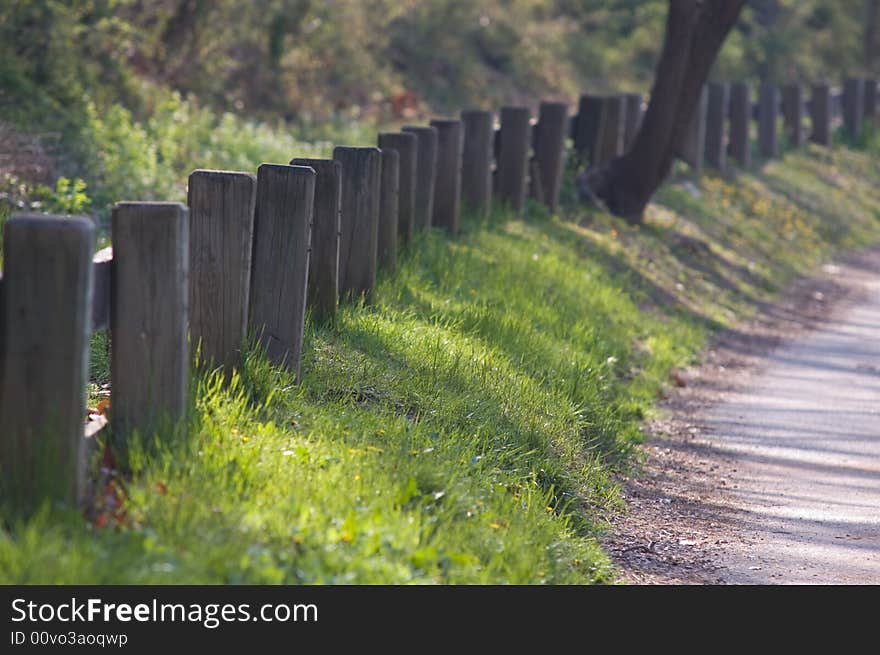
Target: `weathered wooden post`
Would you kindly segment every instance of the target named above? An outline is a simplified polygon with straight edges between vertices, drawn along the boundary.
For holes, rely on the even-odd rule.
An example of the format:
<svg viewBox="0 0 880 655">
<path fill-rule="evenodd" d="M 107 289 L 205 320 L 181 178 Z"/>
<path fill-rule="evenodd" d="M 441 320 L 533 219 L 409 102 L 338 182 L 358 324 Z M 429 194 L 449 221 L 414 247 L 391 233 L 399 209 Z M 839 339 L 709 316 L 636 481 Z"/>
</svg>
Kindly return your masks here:
<svg viewBox="0 0 880 655">
<path fill-rule="evenodd" d="M 256 185 L 255 177 L 249 173 L 197 170 L 190 175 L 188 182 L 188 199 L 190 228 L 190 282 L 189 299 L 190 333 L 193 345 L 199 348 L 201 362 L 208 366 L 236 367 L 240 360 L 240 353 L 246 337 L 251 271 L 251 253 Z"/>
<path fill-rule="evenodd" d="M 750 132 L 752 108 L 751 103 L 751 94 L 749 85 L 743 81 L 732 84 L 730 94 L 730 133 L 729 154 L 734 159 L 744 168 L 749 168 L 751 161 L 751 153 Z"/>
<path fill-rule="evenodd" d="M 414 228 L 415 232 L 426 229 L 430 226 L 433 215 L 433 203 L 435 192 L 437 153 L 437 131 L 434 127 L 411 126 L 403 126 L 402 132 L 415 134 L 417 138 L 417 152 L 415 202 L 416 210 Z"/>
<path fill-rule="evenodd" d="M 190 362 L 188 342 L 189 266 L 189 226 L 188 209 L 180 203 L 148 202 L 122 202 L 114 207 L 112 216 L 113 272 L 111 283 L 111 372 L 113 384 L 112 424 L 114 437 L 123 445 L 127 436 L 136 431 L 146 436 L 183 418 L 186 412 Z"/>
<path fill-rule="evenodd" d="M 625 94 L 625 110 L 626 116 L 624 132 L 624 151 L 627 151 L 631 146 L 640 127 L 643 116 L 642 102 L 642 98 L 641 94 Z"/>
<path fill-rule="evenodd" d="M 708 89 L 704 87 L 692 118 L 679 149 L 678 157 L 683 161 L 688 164 L 695 174 L 699 175 L 703 169 L 706 133 L 706 122 L 708 106 Z"/>
<path fill-rule="evenodd" d="M 0 350 L 0 489 L 13 508 L 25 512 L 34 509 L 44 500 L 75 503 L 83 499 L 85 487 L 86 442 L 83 436 L 92 306 L 92 257 L 95 241 L 95 227 L 88 218 L 19 214 L 9 219 L 4 228 L 5 270 L 3 300 L 0 310 L 5 331 Z"/>
<path fill-rule="evenodd" d="M 600 135 L 598 149 L 598 155 L 595 162 L 595 166 L 600 166 L 623 154 L 625 118 L 625 97 L 618 95 L 613 95 L 603 98 L 600 126 Z"/>
<path fill-rule="evenodd" d="M 759 105 L 759 146 L 761 154 L 764 158 L 775 158 L 779 156 L 778 121 L 779 93 L 778 88 L 772 84 L 762 84 L 760 88 Z"/>
<path fill-rule="evenodd" d="M 394 150 L 398 152 L 399 158 L 398 214 L 398 242 L 405 245 L 411 241 L 416 219 L 416 179 L 418 151 L 417 135 L 411 133 L 381 133 L 378 138 L 378 145 L 381 150 Z"/>
<path fill-rule="evenodd" d="M 381 153 L 380 205 L 379 216 L 377 264 L 386 266 L 391 272 L 396 269 L 397 259 L 400 170 L 399 166 L 400 158 L 398 151 L 391 149 L 383 149 Z"/>
<path fill-rule="evenodd" d="M 580 97 L 578 113 L 573 125 L 573 131 L 574 151 L 580 163 L 584 165 L 595 165 L 603 112 L 604 99 L 600 96 L 585 94 Z"/>
<path fill-rule="evenodd" d="M 843 100 L 843 105 L 844 125 L 847 133 L 850 138 L 855 140 L 861 136 L 864 117 L 864 78 L 858 77 L 849 77 L 844 81 Z"/>
<path fill-rule="evenodd" d="M 864 121 L 872 128 L 876 128 L 878 120 L 878 80 L 875 78 L 865 79 L 864 92 Z"/>
<path fill-rule="evenodd" d="M 273 364 L 286 367 L 299 379 L 304 327 L 316 174 L 311 167 L 263 164 L 257 170 L 257 195 L 254 224 L 253 257 L 249 326 Z"/>
<path fill-rule="evenodd" d="M 333 153 L 334 159 L 340 162 L 342 172 L 341 233 L 339 275 L 341 296 L 357 299 L 362 296 L 369 300 L 375 286 L 378 249 L 378 229 L 380 198 L 381 166 L 381 150 L 373 147 L 353 147 L 337 146 Z M 436 145 L 436 131 L 431 127 L 432 142 Z"/>
<path fill-rule="evenodd" d="M 784 121 L 787 135 L 790 143 L 793 148 L 801 148 L 804 144 L 803 116 L 804 102 L 803 87 L 799 84 L 791 84 L 785 86 L 783 92 L 783 100 L 782 105 Z"/>
<path fill-rule="evenodd" d="M 531 139 L 530 110 L 524 107 L 502 107 L 501 112 L 500 143 L 499 147 L 497 187 L 496 192 L 499 200 L 517 212 L 522 211 L 525 203 Z"/>
<path fill-rule="evenodd" d="M 832 132 L 831 128 L 832 114 L 832 98 L 831 89 L 828 84 L 817 84 L 812 87 L 810 106 L 812 129 L 810 140 L 816 144 L 828 147 L 832 146 Z"/>
<path fill-rule="evenodd" d="M 339 294 L 339 272 L 341 221 L 340 211 L 342 182 L 340 162 L 332 160 L 296 158 L 291 161 L 291 165 L 311 168 L 316 172 L 313 209 L 307 299 L 307 305 L 312 311 L 312 320 L 318 323 L 332 322 L 335 318 Z"/>
<path fill-rule="evenodd" d="M 458 234 L 461 196 L 462 135 L 462 123 L 458 120 L 438 120 L 431 120 L 430 125 L 437 130 L 437 167 L 433 210 L 432 225 L 445 228 L 453 235 Z"/>
<path fill-rule="evenodd" d="M 96 252 L 93 258 L 93 290 L 91 325 L 92 332 L 108 329 L 110 320 L 110 302 L 112 267 L 112 245 Z M 0 333 L 2 333 L 2 319 L 0 319 Z M 0 344 L 2 344 L 2 335 L 0 335 Z M 0 298 L 2 298 L 2 292 L 0 292 Z"/>
<path fill-rule="evenodd" d="M 466 210 L 473 212 L 478 216 L 485 218 L 491 209 L 492 183 L 493 142 L 494 136 L 492 112 L 477 110 L 467 110 L 461 112 L 464 134 L 462 164 L 462 201 Z"/>
<path fill-rule="evenodd" d="M 555 211 L 558 207 L 559 196 L 564 166 L 565 144 L 568 122 L 568 107 L 565 103 L 557 102 L 542 102 L 539 107 L 539 116 L 535 131 L 534 148 L 541 188 L 544 202 L 551 211 Z"/>
<path fill-rule="evenodd" d="M 726 132 L 729 103 L 729 85 L 725 83 L 709 83 L 708 88 L 708 103 L 706 123 L 705 153 L 706 161 L 718 171 L 724 173 L 727 169 L 726 155 L 727 151 Z"/>
</svg>

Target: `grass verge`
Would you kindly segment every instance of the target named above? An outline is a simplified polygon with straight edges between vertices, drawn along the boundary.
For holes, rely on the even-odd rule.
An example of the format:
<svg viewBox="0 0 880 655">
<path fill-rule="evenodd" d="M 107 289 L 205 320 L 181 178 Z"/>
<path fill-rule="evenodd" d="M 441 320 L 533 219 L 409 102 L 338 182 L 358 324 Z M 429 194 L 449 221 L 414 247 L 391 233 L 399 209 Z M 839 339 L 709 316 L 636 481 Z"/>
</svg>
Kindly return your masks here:
<svg viewBox="0 0 880 655">
<path fill-rule="evenodd" d="M 751 313 L 790 280 L 840 249 L 855 248 L 880 239 L 880 165 L 866 154 L 843 150 L 830 153 L 812 147 L 751 174 L 693 180 L 680 175 L 661 191 L 643 227 L 630 227 L 603 214 L 572 209 L 572 215 L 549 216 L 534 204 L 522 220 L 498 215 L 487 226 L 468 221 L 459 240 L 429 233 L 404 254 L 397 274 L 382 278 L 372 306 L 344 306 L 335 327 L 308 326 L 302 386 L 271 366 L 253 349 L 244 355 L 242 370 L 226 385 L 217 374 L 199 374 L 193 384 L 193 414 L 184 436 L 134 445 L 129 459 L 135 474 L 124 490 L 123 512 L 102 528 L 71 508 L 47 507 L 27 520 L 7 518 L 0 532 L 0 583 L 590 583 L 615 581 L 609 561 L 595 540 L 604 511 L 620 503 L 612 473 L 631 464 L 641 425 L 673 368 L 692 362 L 711 333 Z"/>
</svg>

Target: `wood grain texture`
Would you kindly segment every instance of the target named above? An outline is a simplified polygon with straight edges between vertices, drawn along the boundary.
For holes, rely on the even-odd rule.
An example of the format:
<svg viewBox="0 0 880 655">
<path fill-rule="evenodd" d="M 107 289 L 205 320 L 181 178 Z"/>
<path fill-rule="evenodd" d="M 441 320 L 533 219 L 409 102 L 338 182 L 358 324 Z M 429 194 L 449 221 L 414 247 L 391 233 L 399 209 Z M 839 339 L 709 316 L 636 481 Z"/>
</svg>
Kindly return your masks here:
<svg viewBox="0 0 880 655">
<path fill-rule="evenodd" d="M 193 345 L 200 348 L 200 362 L 209 367 L 221 365 L 229 369 L 239 366 L 241 350 L 246 337 L 249 301 L 256 180 L 250 173 L 205 170 L 195 170 L 188 178 L 188 199 L 190 227 L 190 332 Z"/>
<path fill-rule="evenodd" d="M 760 88 L 759 97 L 759 149 L 763 158 L 775 158 L 779 156 L 778 120 L 779 114 L 779 90 L 774 84 L 762 84 Z"/>
<path fill-rule="evenodd" d="M 730 155 L 742 168 L 748 168 L 751 163 L 751 146 L 750 142 L 751 120 L 751 90 L 748 84 L 743 82 L 738 82 L 731 85 L 730 110 L 730 137 L 728 150 Z"/>
<path fill-rule="evenodd" d="M 539 107 L 538 121 L 534 129 L 534 148 L 537 167 L 538 184 L 533 183 L 534 188 L 540 188 L 542 201 L 552 212 L 557 209 L 564 165 L 565 145 L 568 123 L 568 105 L 560 102 L 542 102 Z"/>
<path fill-rule="evenodd" d="M 531 134 L 530 111 L 527 107 L 503 107 L 500 112 L 501 118 L 497 164 L 497 175 L 496 196 L 501 203 L 518 212 L 522 211 L 526 200 L 528 168 L 531 146 Z"/>
<path fill-rule="evenodd" d="M 602 165 L 623 154 L 625 119 L 625 97 L 618 95 L 603 97 L 598 146 L 595 165 Z"/>
<path fill-rule="evenodd" d="M 255 211 L 249 321 L 249 329 L 258 338 L 270 361 L 293 372 L 299 381 L 305 320 L 307 288 L 316 174 L 312 167 L 264 164 L 257 170 L 257 198 Z"/>
<path fill-rule="evenodd" d="M 339 260 L 341 232 L 341 166 L 338 161 L 324 159 L 296 158 L 291 161 L 291 165 L 311 167 L 316 173 L 309 267 L 307 305 L 311 312 L 312 320 L 318 323 L 332 322 L 336 315 L 339 293 Z"/>
<path fill-rule="evenodd" d="M 433 215 L 433 205 L 436 174 L 437 152 L 437 132 L 435 128 L 422 126 L 404 126 L 401 130 L 405 133 L 413 133 L 417 138 L 417 157 L 416 172 L 414 232 L 423 231 L 430 226 Z"/>
<path fill-rule="evenodd" d="M 4 339 L 0 375 L 0 485 L 4 496 L 16 508 L 26 511 L 44 499 L 74 503 L 82 498 L 85 480 L 85 441 L 83 437 L 92 307 L 93 252 L 95 241 L 95 229 L 91 219 L 22 214 L 13 216 L 5 225 L 5 287 L 2 307 L 3 321 L 8 330 Z"/>
<path fill-rule="evenodd" d="M 398 246 L 408 244 L 412 239 L 416 217 L 416 198 L 418 150 L 418 138 L 414 133 L 381 133 L 378 138 L 378 145 L 381 150 L 394 150 L 399 153 L 398 216 Z"/>
<path fill-rule="evenodd" d="M 461 119 L 463 127 L 463 145 L 461 182 L 462 186 L 462 205 L 466 211 L 471 212 L 482 218 L 486 218 L 491 210 L 492 186 L 492 169 L 494 154 L 494 137 L 493 116 L 491 112 L 480 110 L 466 110 L 461 112 Z"/>
<path fill-rule="evenodd" d="M 123 442 L 135 429 L 145 436 L 184 417 L 186 411 L 190 361 L 188 344 L 189 262 L 189 230 L 188 209 L 180 203 L 126 202 L 114 206 L 112 219 L 113 263 L 111 285 L 111 372 L 113 383 L 112 421 L 114 438 Z"/>
<path fill-rule="evenodd" d="M 803 146 L 805 142 L 805 133 L 803 127 L 804 105 L 804 99 L 803 86 L 799 84 L 790 84 L 783 87 L 782 102 L 782 110 L 785 128 L 785 132 L 791 146 L 795 148 L 799 148 Z"/>
<path fill-rule="evenodd" d="M 810 106 L 810 112 L 812 127 L 810 141 L 819 145 L 830 147 L 832 143 L 832 132 L 831 128 L 832 114 L 832 95 L 830 86 L 826 84 L 817 84 L 812 87 Z"/>
<path fill-rule="evenodd" d="M 700 174 L 703 170 L 706 136 L 706 123 L 708 107 L 708 89 L 704 87 L 693 116 L 682 143 L 679 148 L 678 157 L 683 161 L 688 164 L 695 174 Z"/>
<path fill-rule="evenodd" d="M 717 170 L 723 172 L 727 170 L 727 124 L 729 105 L 729 85 L 725 83 L 710 83 L 708 87 L 708 100 L 706 120 L 705 155 L 706 162 Z"/>
<path fill-rule="evenodd" d="M 395 271 L 397 262 L 398 235 L 400 160 L 399 153 L 393 149 L 383 149 L 381 153 L 381 177 L 378 246 L 377 256 L 379 265 L 385 266 L 389 271 Z"/>
<path fill-rule="evenodd" d="M 110 306 L 110 284 L 112 264 L 112 245 L 96 252 L 93 258 L 93 282 L 92 305 L 90 329 L 92 333 L 109 328 Z M 0 351 L 2 353 L 4 333 L 2 312 L 0 312 Z M 0 307 L 2 307 L 3 299 L 3 279 L 0 275 Z M 2 369 L 2 360 L 0 360 L 0 369 Z"/>
<path fill-rule="evenodd" d="M 378 249 L 378 233 L 381 173 L 381 151 L 374 147 L 351 147 L 339 146 L 334 149 L 333 156 L 341 165 L 343 184 L 342 188 L 341 221 L 342 227 L 340 247 L 340 296 L 356 299 L 362 297 L 369 300 L 375 286 Z"/>
<path fill-rule="evenodd" d="M 461 174 L 463 139 L 462 124 L 457 120 L 432 120 L 430 125 L 437 130 L 437 166 L 433 206 L 432 225 L 443 228 L 453 235 L 458 234 L 461 199 Z"/>
</svg>

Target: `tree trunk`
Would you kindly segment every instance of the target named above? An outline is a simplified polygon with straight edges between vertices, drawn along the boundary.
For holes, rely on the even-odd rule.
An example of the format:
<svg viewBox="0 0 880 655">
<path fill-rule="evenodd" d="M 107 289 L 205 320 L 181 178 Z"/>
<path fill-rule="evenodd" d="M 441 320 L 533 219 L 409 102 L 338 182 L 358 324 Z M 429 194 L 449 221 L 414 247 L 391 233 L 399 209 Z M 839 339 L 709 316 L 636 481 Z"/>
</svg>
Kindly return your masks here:
<svg viewBox="0 0 880 655">
<path fill-rule="evenodd" d="M 670 171 L 678 146 L 685 136 L 711 68 L 722 45 L 747 0 L 670 0 L 663 51 L 658 64 L 649 104 L 641 128 L 628 152 L 602 167 L 589 170 L 578 178 L 578 186 L 582 197 L 591 200 L 601 200 L 611 212 L 633 223 L 640 223 L 647 203 Z"/>
</svg>

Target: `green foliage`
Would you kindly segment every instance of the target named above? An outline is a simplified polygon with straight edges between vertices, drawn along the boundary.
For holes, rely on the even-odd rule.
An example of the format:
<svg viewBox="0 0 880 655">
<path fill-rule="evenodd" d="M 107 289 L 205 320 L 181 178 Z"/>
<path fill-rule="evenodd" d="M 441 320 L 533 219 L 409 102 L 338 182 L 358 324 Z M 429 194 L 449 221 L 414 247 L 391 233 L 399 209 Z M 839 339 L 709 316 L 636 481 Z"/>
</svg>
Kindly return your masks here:
<svg viewBox="0 0 880 655">
<path fill-rule="evenodd" d="M 96 212 L 121 199 L 182 199 L 188 173 L 198 167 L 252 170 L 263 161 L 285 162 L 295 155 L 329 153 L 330 143 L 306 146 L 315 140 L 372 144 L 376 126 L 423 119 L 434 112 L 454 113 L 467 106 L 495 108 L 506 102 L 534 104 L 538 97 L 576 98 L 580 92 L 648 91 L 663 37 L 667 0 L 377 0 L 373 2 L 284 0 L 188 2 L 182 0 L 78 2 L 0 0 L 0 119 L 28 133 L 62 137 L 63 162 L 56 174 L 85 180 Z M 861 70 L 865 0 L 754 0 L 723 49 L 714 74 L 727 79 L 836 80 Z"/>
<path fill-rule="evenodd" d="M 84 214 L 90 209 L 91 201 L 86 192 L 87 185 L 83 180 L 78 178 L 72 181 L 63 176 L 57 179 L 54 189 L 44 185 L 38 185 L 30 195 L 39 204 L 39 208 L 47 213 L 65 215 Z"/>
<path fill-rule="evenodd" d="M 438 231 L 421 236 L 403 256 L 395 276 L 383 276 L 370 306 L 344 305 L 334 328 L 307 327 L 302 385 L 250 347 L 228 382 L 215 372 L 195 375 L 191 419 L 181 438 L 133 443 L 129 461 L 135 477 L 126 484 L 125 519 L 117 526 L 93 527 L 77 512 L 56 508 L 0 528 L 0 583 L 584 583 L 613 581 L 613 571 L 596 542 L 603 512 L 619 502 L 612 475 L 627 465 L 641 425 L 672 368 L 690 362 L 711 331 L 747 315 L 792 276 L 809 269 L 838 248 L 852 248 L 880 237 L 880 165 L 866 153 L 811 147 L 766 165 L 758 174 L 676 180 L 662 189 L 643 226 L 634 228 L 603 214 L 577 212 L 561 217 L 535 211 L 520 219 L 498 215 L 486 226 L 467 219 L 462 236 L 452 241 Z"/>
<path fill-rule="evenodd" d="M 319 156 L 329 154 L 332 147 L 328 142 L 304 143 L 277 126 L 245 121 L 232 114 L 218 115 L 192 101 L 183 100 L 177 93 L 156 92 L 161 97 L 152 116 L 145 122 L 137 121 L 130 111 L 117 104 L 102 112 L 92 102 L 87 105 L 88 120 L 82 132 L 81 142 L 88 144 L 89 157 L 84 165 L 85 175 L 90 179 L 96 206 L 104 207 L 121 200 L 184 200 L 186 180 L 192 169 L 201 168 L 255 171 L 262 162 L 286 163 L 295 156 Z"/>
</svg>

